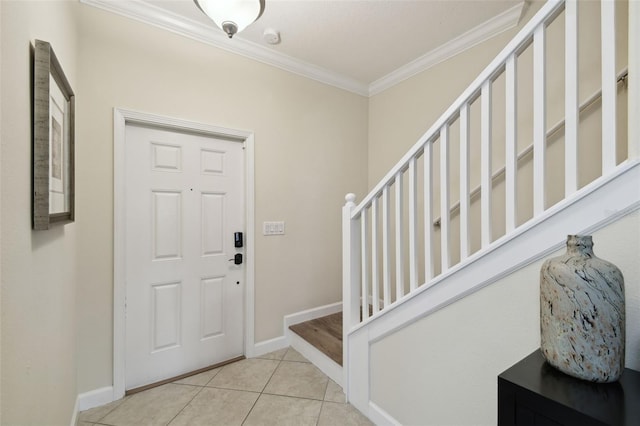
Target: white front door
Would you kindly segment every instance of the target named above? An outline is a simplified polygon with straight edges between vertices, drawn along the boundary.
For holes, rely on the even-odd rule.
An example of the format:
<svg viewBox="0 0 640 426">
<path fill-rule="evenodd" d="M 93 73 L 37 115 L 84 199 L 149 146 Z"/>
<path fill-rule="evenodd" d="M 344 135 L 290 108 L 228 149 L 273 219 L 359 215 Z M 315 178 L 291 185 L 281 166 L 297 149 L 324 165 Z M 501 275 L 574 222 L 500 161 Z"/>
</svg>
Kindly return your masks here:
<svg viewBox="0 0 640 426">
<path fill-rule="evenodd" d="M 244 232 L 244 166 L 243 143 L 200 135 L 126 124 L 125 145 L 126 201 L 125 240 L 126 313 L 126 390 L 156 382 L 224 361 L 243 354 L 244 313 L 243 309 L 244 283 L 244 264 L 237 265 L 228 260 L 245 250 L 234 246 L 234 232 Z"/>
</svg>

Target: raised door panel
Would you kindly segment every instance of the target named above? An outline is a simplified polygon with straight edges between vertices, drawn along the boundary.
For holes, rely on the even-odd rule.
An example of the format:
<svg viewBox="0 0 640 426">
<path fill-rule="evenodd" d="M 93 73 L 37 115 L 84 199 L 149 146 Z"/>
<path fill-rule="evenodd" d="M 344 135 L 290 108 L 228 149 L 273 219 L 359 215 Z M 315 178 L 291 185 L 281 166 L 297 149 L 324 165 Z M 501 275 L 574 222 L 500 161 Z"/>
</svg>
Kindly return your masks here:
<svg viewBox="0 0 640 426">
<path fill-rule="evenodd" d="M 171 282 L 173 283 L 155 284 L 151 286 L 151 332 L 152 340 L 151 353 L 180 346 L 180 340 L 182 317 L 182 312 L 181 291 L 182 287 L 180 282 Z"/>
<path fill-rule="evenodd" d="M 206 339 L 215 337 L 224 333 L 224 277 L 216 277 L 201 280 L 201 297 L 200 301 L 201 319 L 201 339 Z"/>
<path fill-rule="evenodd" d="M 219 175 L 224 174 L 224 168 L 225 152 L 216 150 L 202 149 L 201 152 L 201 172 L 204 174 L 208 174 Z"/>
<path fill-rule="evenodd" d="M 207 256 L 223 254 L 224 249 L 224 225 L 225 193 L 203 193 L 201 198 L 202 212 L 202 255 Z"/>
<path fill-rule="evenodd" d="M 155 260 L 175 259 L 181 257 L 182 225 L 181 210 L 182 212 L 182 196 L 180 192 L 158 191 L 152 191 L 152 236 L 153 258 Z"/>
<path fill-rule="evenodd" d="M 151 156 L 152 170 L 159 172 L 178 172 L 182 170 L 182 149 L 180 146 L 157 143 L 151 143 L 151 147 L 152 151 Z"/>
</svg>

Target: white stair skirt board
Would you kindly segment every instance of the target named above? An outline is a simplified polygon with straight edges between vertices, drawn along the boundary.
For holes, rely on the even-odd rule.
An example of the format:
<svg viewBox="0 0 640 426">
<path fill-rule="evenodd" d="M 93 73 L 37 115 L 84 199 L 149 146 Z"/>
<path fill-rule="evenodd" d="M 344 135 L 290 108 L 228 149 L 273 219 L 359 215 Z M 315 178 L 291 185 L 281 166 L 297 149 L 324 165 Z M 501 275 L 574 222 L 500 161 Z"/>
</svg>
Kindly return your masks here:
<svg viewBox="0 0 640 426">
<path fill-rule="evenodd" d="M 336 363 L 308 342 L 292 331 L 289 331 L 290 345 L 293 348 L 306 358 L 331 379 L 343 388 L 343 371 L 342 367 Z"/>
</svg>

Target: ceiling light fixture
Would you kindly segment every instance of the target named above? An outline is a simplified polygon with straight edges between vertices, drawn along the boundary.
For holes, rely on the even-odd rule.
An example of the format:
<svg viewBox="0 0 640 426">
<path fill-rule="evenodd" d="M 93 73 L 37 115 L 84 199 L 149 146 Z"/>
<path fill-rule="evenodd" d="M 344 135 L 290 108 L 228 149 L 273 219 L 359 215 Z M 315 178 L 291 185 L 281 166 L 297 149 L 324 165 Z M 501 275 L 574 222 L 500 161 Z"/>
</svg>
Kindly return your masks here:
<svg viewBox="0 0 640 426">
<path fill-rule="evenodd" d="M 199 9 L 215 22 L 214 23 L 224 31 L 230 39 L 237 33 L 241 31 L 260 17 L 264 11 L 265 5 L 265 0 L 193 0 Z"/>
</svg>

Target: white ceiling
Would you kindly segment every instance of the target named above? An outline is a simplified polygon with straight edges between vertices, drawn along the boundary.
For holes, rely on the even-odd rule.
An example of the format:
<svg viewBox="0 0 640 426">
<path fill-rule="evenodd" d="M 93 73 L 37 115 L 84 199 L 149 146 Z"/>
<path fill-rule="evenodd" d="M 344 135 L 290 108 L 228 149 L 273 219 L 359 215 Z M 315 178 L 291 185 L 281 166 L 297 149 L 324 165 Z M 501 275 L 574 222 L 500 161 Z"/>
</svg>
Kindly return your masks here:
<svg viewBox="0 0 640 426">
<path fill-rule="evenodd" d="M 265 12 L 260 19 L 230 40 L 196 6 L 192 0 L 80 0 L 85 3 L 168 29 L 240 54 L 364 95 L 374 94 L 404 79 L 516 25 L 522 13 L 524 0 L 266 0 Z M 263 39 L 263 33 L 268 27 L 280 31 L 281 43 L 269 46 Z"/>
</svg>

